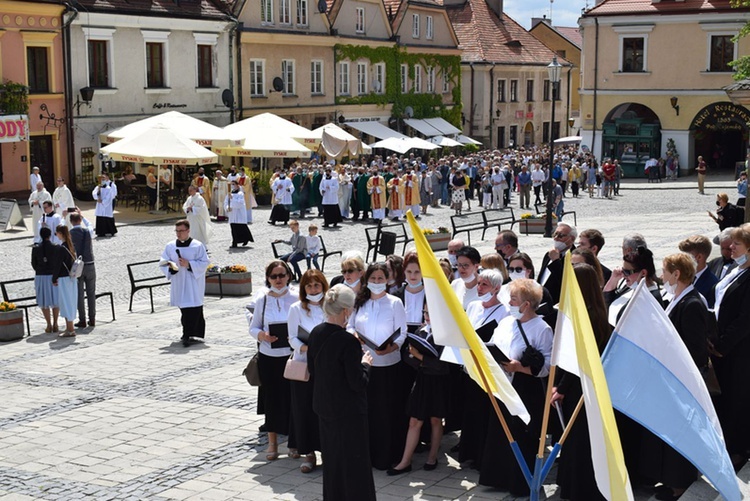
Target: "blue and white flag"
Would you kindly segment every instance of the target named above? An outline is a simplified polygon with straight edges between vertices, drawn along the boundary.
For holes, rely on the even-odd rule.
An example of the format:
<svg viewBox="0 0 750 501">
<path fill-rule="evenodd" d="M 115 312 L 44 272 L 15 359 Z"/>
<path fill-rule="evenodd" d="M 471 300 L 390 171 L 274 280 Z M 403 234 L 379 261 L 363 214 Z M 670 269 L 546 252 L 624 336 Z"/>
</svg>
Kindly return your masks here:
<svg viewBox="0 0 750 501">
<path fill-rule="evenodd" d="M 638 286 L 615 329 L 602 359 L 613 406 L 618 410 L 641 424 L 689 460 L 714 486 L 727 501 L 738 501 L 742 499 L 737 478 L 725 446 L 721 428 L 707 388 L 685 345 L 666 314 L 642 281 Z"/>
</svg>

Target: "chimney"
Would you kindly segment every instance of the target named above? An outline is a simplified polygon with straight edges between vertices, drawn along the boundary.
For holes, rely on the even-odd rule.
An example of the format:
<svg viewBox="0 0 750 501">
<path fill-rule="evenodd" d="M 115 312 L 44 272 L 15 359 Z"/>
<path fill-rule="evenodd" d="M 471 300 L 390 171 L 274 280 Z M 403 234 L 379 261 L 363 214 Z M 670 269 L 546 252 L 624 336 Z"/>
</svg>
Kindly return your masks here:
<svg viewBox="0 0 750 501">
<path fill-rule="evenodd" d="M 551 26 L 551 20 L 546 18 L 546 14 L 541 18 L 537 18 L 535 17 L 531 18 L 531 26 L 532 30 L 537 24 L 543 23 L 549 26 Z"/>
<path fill-rule="evenodd" d="M 497 16 L 501 19 L 503 18 L 503 0 L 485 0 L 490 8 L 494 11 Z"/>
</svg>

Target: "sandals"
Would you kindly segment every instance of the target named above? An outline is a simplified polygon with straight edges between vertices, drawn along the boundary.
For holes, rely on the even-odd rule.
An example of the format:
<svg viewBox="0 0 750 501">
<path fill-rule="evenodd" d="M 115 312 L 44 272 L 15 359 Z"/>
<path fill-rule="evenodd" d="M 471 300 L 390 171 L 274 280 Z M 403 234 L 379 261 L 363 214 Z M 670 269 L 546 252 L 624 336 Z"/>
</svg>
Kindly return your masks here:
<svg viewBox="0 0 750 501">
<path fill-rule="evenodd" d="M 274 446 L 269 445 L 269 447 L 267 451 L 266 458 L 269 461 L 274 461 L 278 459 L 279 455 L 278 450 L 278 446 L 276 445 L 272 445 Z"/>
<path fill-rule="evenodd" d="M 44 332 L 46 333 L 50 333 L 52 332 L 52 328 L 53 327 L 50 326 L 46 327 Z"/>
<path fill-rule="evenodd" d="M 299 459 L 301 456 L 298 451 L 297 449 L 289 449 L 288 456 L 289 458 L 294 459 Z"/>
<path fill-rule="evenodd" d="M 57 336 L 63 338 L 70 337 L 75 337 L 76 335 L 75 331 L 67 331 L 67 330 L 62 333 L 61 333 Z"/>
<path fill-rule="evenodd" d="M 315 468 L 316 464 L 316 457 L 314 453 L 305 456 L 305 460 L 300 466 L 300 471 L 305 474 L 312 472 Z"/>
<path fill-rule="evenodd" d="M 52 332 L 59 332 L 59 329 L 57 324 L 55 323 L 52 328 Z"/>
</svg>

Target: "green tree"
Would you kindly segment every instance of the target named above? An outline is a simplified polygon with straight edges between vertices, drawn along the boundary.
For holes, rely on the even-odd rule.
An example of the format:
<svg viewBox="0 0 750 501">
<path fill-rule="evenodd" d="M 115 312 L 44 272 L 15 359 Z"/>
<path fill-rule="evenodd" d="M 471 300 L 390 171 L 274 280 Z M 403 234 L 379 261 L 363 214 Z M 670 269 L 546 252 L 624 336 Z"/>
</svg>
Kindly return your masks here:
<svg viewBox="0 0 750 501">
<path fill-rule="evenodd" d="M 737 59 L 729 63 L 735 71 L 734 78 L 736 80 L 741 80 L 750 78 L 750 55 L 742 55 Z M 750 22 L 747 22 L 742 28 L 739 33 L 735 36 L 733 41 L 738 44 L 740 39 L 750 34 Z M 750 0 L 732 0 L 731 3 L 732 7 L 737 8 L 750 8 Z"/>
</svg>

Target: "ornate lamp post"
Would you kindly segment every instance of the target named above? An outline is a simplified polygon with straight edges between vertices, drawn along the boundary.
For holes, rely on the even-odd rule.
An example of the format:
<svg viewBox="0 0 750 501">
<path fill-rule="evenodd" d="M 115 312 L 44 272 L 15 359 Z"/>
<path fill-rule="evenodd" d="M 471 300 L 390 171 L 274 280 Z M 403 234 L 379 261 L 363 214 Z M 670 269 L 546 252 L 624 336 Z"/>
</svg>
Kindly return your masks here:
<svg viewBox="0 0 750 501">
<path fill-rule="evenodd" d="M 546 214 L 545 237 L 551 238 L 553 230 L 552 217 L 554 198 L 552 191 L 552 182 L 553 178 L 552 173 L 554 165 L 554 144 L 555 102 L 560 80 L 562 65 L 558 63 L 556 55 L 547 67 L 549 80 L 550 80 L 552 94 L 551 99 L 552 108 L 550 126 L 549 130 L 550 134 L 549 141 L 550 157 L 547 184 L 547 201 Z"/>
</svg>

